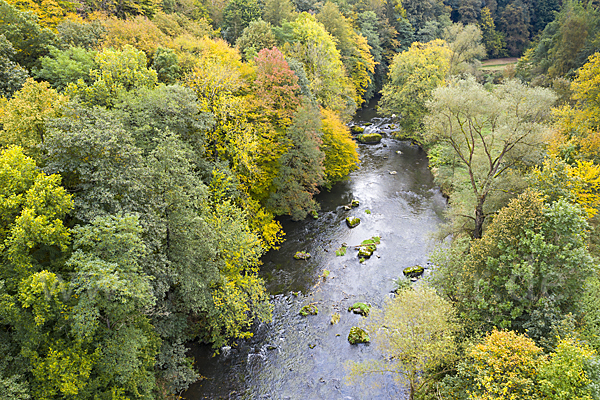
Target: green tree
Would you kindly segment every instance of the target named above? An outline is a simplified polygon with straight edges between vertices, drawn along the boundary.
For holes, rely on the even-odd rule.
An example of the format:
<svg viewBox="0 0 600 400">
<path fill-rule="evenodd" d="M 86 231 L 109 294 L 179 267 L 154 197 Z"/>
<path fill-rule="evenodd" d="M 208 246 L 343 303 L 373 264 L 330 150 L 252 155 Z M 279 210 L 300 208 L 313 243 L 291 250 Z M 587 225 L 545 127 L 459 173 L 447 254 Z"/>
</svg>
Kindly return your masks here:
<svg viewBox="0 0 600 400">
<path fill-rule="evenodd" d="M 223 12 L 223 37 L 233 44 L 241 36 L 244 29 L 249 26 L 250 22 L 261 18 L 262 12 L 257 0 L 230 0 L 227 4 Z"/>
<path fill-rule="evenodd" d="M 277 41 L 272 31 L 272 27 L 270 23 L 259 19 L 251 22 L 244 30 L 241 35 L 236 41 L 236 46 L 247 60 L 251 60 L 263 49 L 270 49 L 276 46 Z"/>
<path fill-rule="evenodd" d="M 475 25 L 470 25 L 464 26 L 461 24 L 454 24 L 445 30 L 444 35 L 444 39 L 446 40 L 451 51 L 450 64 L 450 74 L 455 75 L 474 69 L 473 65 L 481 58 L 485 57 L 485 48 L 482 44 L 482 34 L 479 28 Z"/>
<path fill-rule="evenodd" d="M 531 88 L 513 80 L 495 87 L 490 93 L 472 78 L 453 82 L 449 86 L 436 89 L 428 106 L 431 115 L 426 118 L 427 129 L 424 136 L 427 145 L 440 147 L 437 152 L 447 155 L 433 161 L 434 173 L 440 181 L 456 189 L 456 193 L 461 193 L 461 201 L 455 204 L 458 214 L 464 216 L 457 221 L 471 220 L 464 225 L 469 227 L 474 238 L 481 237 L 486 216 L 496 210 L 487 208 L 487 202 L 491 194 L 497 190 L 499 182 L 511 173 L 511 169 L 536 160 L 536 156 L 541 158 L 541 151 L 550 129 L 544 122 L 550 108 L 556 98 L 549 89 Z"/>
<path fill-rule="evenodd" d="M 147 60 L 145 54 L 129 45 L 125 45 L 122 51 L 107 49 L 97 54 L 94 61 L 98 68 L 92 70 L 90 74 L 92 83 L 88 85 L 82 78 L 75 83 L 69 83 L 66 89 L 66 93 L 71 96 L 80 98 L 84 103 L 92 105 L 113 106 L 118 96 L 129 90 L 144 87 L 152 88 L 156 85 L 158 80 L 156 71 L 147 67 Z"/>
<path fill-rule="evenodd" d="M 313 195 L 319 192 L 317 187 L 324 183 L 324 169 L 323 165 L 324 155 L 319 149 L 321 142 L 320 135 L 321 123 L 319 111 L 305 104 L 298 109 L 291 125 L 286 130 L 286 142 L 287 152 L 283 154 L 279 160 L 279 171 L 273 182 L 275 190 L 267 201 L 267 207 L 277 214 L 289 214 L 295 220 L 301 220 L 311 211 L 318 209 L 318 203 L 313 199 Z"/>
<path fill-rule="evenodd" d="M 356 105 L 354 100 L 355 93 L 348 78 L 339 52 L 336 47 L 335 40 L 327 31 L 324 26 L 317 21 L 315 17 L 307 13 L 301 13 L 295 21 L 286 24 L 280 29 L 280 34 L 288 38 L 282 49 L 286 57 L 291 57 L 301 62 L 304 66 L 310 89 L 319 104 L 347 117 L 354 113 Z"/>
<path fill-rule="evenodd" d="M 106 28 L 98 21 L 92 21 L 88 23 L 68 20 L 65 20 L 58 24 L 56 28 L 58 32 L 58 40 L 60 44 L 66 47 L 79 47 L 88 50 L 97 50 L 106 35 Z"/>
<path fill-rule="evenodd" d="M 35 71 L 35 76 L 48 82 L 57 90 L 62 91 L 66 88 L 69 83 L 75 82 L 80 79 L 88 85 L 91 83 L 91 72 L 96 66 L 94 59 L 97 54 L 93 51 L 89 51 L 82 48 L 75 47 L 71 47 L 64 51 L 56 48 L 52 47 L 48 56 L 45 56 L 40 59 L 41 68 Z"/>
<path fill-rule="evenodd" d="M 579 208 L 561 199 L 549 205 L 544 204 L 542 197 L 539 193 L 527 191 L 502 208 L 486 230 L 482 238 L 471 242 L 469 254 L 456 257 L 449 252 L 436 259 L 440 272 L 438 285 L 448 297 L 453 299 L 463 318 L 470 320 L 477 326 L 508 328 L 527 332 L 533 338 L 547 337 L 553 324 L 559 321 L 569 312 L 576 312 L 575 305 L 587 275 L 595 271 L 595 266 L 587 249 L 587 223 Z M 578 271 L 586 271 L 583 275 Z"/>
<path fill-rule="evenodd" d="M 479 28 L 481 29 L 482 37 L 482 42 L 486 49 L 488 58 L 495 58 L 502 57 L 506 55 L 504 36 L 496 30 L 496 27 L 489 8 L 484 6 L 481 11 L 481 17 L 479 23 Z"/>
<path fill-rule="evenodd" d="M 3 0 L 0 0 L 0 35 L 3 35 L 9 41 L 16 52 L 12 60 L 28 70 L 37 65 L 37 60 L 48 53 L 48 46 L 55 44 L 56 39 L 54 33 L 48 29 L 40 27 L 34 14 L 23 12 L 20 11 Z"/>
<path fill-rule="evenodd" d="M 44 143 L 46 139 L 47 125 L 49 121 L 62 115 L 62 108 L 67 99 L 53 90 L 47 82 L 36 83 L 32 78 L 28 78 L 21 90 L 15 93 L 12 99 L 4 104 L 0 116 L 0 124 L 3 128 L 0 132 L 0 142 L 4 145 L 21 145 L 28 155 L 39 157 L 39 150 L 38 146 Z"/>
<path fill-rule="evenodd" d="M 515 57 L 522 55 L 529 42 L 531 25 L 530 24 L 530 16 L 528 7 L 520 0 L 516 0 L 505 7 L 499 19 L 499 30 L 505 34 L 506 41 L 506 45 L 509 55 Z"/>
<path fill-rule="evenodd" d="M 296 9 L 294 5 L 291 0 L 266 0 L 265 3 L 263 13 L 263 19 L 268 22 L 274 26 L 279 26 L 285 21 L 292 21 L 294 18 Z"/>
<path fill-rule="evenodd" d="M 456 339 L 460 329 L 455 312 L 451 304 L 439 296 L 434 289 L 424 286 L 402 290 L 393 300 L 387 302 L 382 310 L 372 309 L 368 329 L 378 350 L 383 354 L 385 361 L 369 361 L 358 363 L 350 363 L 351 377 L 355 379 L 365 374 L 376 373 L 393 372 L 399 380 L 409 385 L 409 399 L 413 400 L 418 394 L 423 392 L 435 379 L 436 372 L 456 358 Z"/>
<path fill-rule="evenodd" d="M 340 53 L 341 59 L 353 85 L 356 95 L 354 101 L 360 106 L 365 101 L 364 95 L 373 78 L 375 63 L 370 51 L 371 50 L 365 37 L 354 31 L 349 21 L 340 12 L 337 5 L 328 1 L 322 8 L 317 16 L 317 20 L 322 23 L 327 30 L 336 40 L 336 46 Z"/>
<path fill-rule="evenodd" d="M 5 38 L 3 34 L 0 34 L 0 97 L 11 98 L 14 92 L 18 91 L 22 87 L 29 76 L 26 70 L 12 60 L 16 52 L 11 43 Z"/>
<path fill-rule="evenodd" d="M 572 338 L 560 339 L 555 351 L 549 357 L 548 362 L 542 365 L 539 369 L 539 377 L 541 390 L 547 398 L 559 400 L 591 400 L 597 398 L 597 390 L 593 386 L 597 385 L 598 379 L 598 373 L 597 368 L 592 367 L 592 363 L 598 363 L 598 357 L 596 352 L 584 343 Z"/>
<path fill-rule="evenodd" d="M 380 112 L 385 115 L 399 114 L 400 118 L 399 124 L 403 130 L 402 135 L 422 143 L 421 135 L 423 127 L 423 119 L 427 113 L 426 101 L 431 98 L 432 91 L 437 87 L 443 84 L 449 71 L 451 52 L 444 41 L 436 40 L 425 44 L 416 42 L 411 45 L 410 49 L 395 56 L 394 60 L 390 66 L 389 81 L 383 88 L 379 108 Z"/>
</svg>

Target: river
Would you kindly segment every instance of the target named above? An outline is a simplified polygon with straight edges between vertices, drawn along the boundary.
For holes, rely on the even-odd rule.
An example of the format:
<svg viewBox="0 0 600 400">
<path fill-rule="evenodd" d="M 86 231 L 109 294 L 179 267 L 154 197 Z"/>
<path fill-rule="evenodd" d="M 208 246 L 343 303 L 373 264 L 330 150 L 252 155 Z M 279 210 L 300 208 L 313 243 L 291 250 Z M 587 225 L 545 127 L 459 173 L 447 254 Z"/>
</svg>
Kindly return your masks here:
<svg viewBox="0 0 600 400">
<path fill-rule="evenodd" d="M 346 382 L 346 362 L 379 358 L 375 346 L 368 344 L 350 345 L 347 339 L 350 328 L 359 324 L 362 317 L 346 311 L 351 304 L 361 301 L 380 308 L 395 287 L 394 280 L 402 276 L 402 269 L 417 264 L 427 266 L 428 255 L 436 244 L 429 238 L 442 221 L 446 203 L 428 168 L 426 155 L 419 147 L 403 141 L 397 141 L 386 134 L 380 144 L 359 146 L 360 169 L 352 173 L 348 180 L 317 196 L 322 208 L 316 221 L 309 217 L 302 222 L 282 221 L 287 238 L 280 249 L 264 255 L 261 275 L 265 278 L 274 305 L 273 322 L 255 325 L 253 339 L 237 341 L 237 346 L 223 349 L 220 355 L 213 357 L 211 348 L 203 347 L 193 349 L 197 369 L 205 378 L 193 385 L 183 396 L 189 400 L 212 399 L 288 399 L 292 400 L 335 399 L 406 399 L 408 395 L 405 387 L 395 382 L 391 375 L 364 378 L 364 385 Z M 373 256 L 361 264 L 355 251 L 349 248 L 345 256 L 336 256 L 335 251 L 343 242 L 353 246 L 373 236 L 381 236 L 381 242 Z M 354 119 L 355 123 L 367 126 L 365 131 L 386 130 L 390 121 L 377 117 L 372 103 L 365 109 L 359 110 Z M 301 307 L 310 303 L 318 304 L 318 315 L 303 317 L 298 314 Z M 348 215 L 361 218 L 361 224 L 350 230 L 344 221 Z M 292 259 L 296 251 L 307 251 L 313 256 L 305 261 Z M 329 323 L 334 312 L 341 313 L 341 321 L 333 326 Z M 361 205 L 348 211 L 343 208 L 355 198 Z M 328 277 L 323 279 L 324 270 L 330 271 Z"/>
</svg>

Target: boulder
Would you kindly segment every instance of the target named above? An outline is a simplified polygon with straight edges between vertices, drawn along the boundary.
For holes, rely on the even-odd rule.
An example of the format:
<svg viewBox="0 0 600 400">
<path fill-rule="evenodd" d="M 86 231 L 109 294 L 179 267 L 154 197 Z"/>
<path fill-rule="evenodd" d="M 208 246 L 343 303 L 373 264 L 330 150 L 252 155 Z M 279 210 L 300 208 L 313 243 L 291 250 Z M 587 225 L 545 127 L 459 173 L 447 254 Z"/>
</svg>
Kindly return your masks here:
<svg viewBox="0 0 600 400">
<path fill-rule="evenodd" d="M 416 278 L 420 276 L 424 273 L 424 268 L 419 265 L 415 265 L 415 266 L 405 268 L 403 271 L 404 275 L 410 278 Z"/>
<path fill-rule="evenodd" d="M 358 207 L 360 204 L 359 200 L 354 199 L 353 201 L 352 199 L 351 206 L 352 207 Z"/>
<path fill-rule="evenodd" d="M 346 222 L 349 228 L 353 228 L 359 225 L 360 223 L 360 219 L 355 217 L 347 217 L 346 220 Z"/>
<path fill-rule="evenodd" d="M 317 315 L 318 313 L 318 309 L 316 305 L 314 304 L 309 304 L 304 306 L 303 306 L 299 312 L 300 315 L 304 316 L 313 315 Z"/>
<path fill-rule="evenodd" d="M 294 258 L 294 259 L 299 260 L 306 260 L 311 257 L 311 254 L 307 252 L 299 251 L 295 253 Z"/>
<path fill-rule="evenodd" d="M 360 142 L 364 144 L 376 144 L 380 142 L 383 136 L 377 133 L 370 133 L 368 134 L 362 134 L 358 136 L 359 143 Z"/>
<path fill-rule="evenodd" d="M 357 302 L 352 305 L 352 306 L 348 308 L 348 311 L 351 311 L 355 313 L 355 314 L 359 314 L 366 317 L 369 313 L 371 306 L 367 304 L 361 302 Z"/>
<path fill-rule="evenodd" d="M 364 330 L 356 326 L 351 328 L 348 336 L 348 340 L 351 344 L 366 343 L 370 342 L 370 339 L 368 335 Z"/>
<path fill-rule="evenodd" d="M 354 134 L 362 134 L 364 132 L 364 128 L 357 125 L 355 125 L 351 127 L 351 132 Z"/>
</svg>

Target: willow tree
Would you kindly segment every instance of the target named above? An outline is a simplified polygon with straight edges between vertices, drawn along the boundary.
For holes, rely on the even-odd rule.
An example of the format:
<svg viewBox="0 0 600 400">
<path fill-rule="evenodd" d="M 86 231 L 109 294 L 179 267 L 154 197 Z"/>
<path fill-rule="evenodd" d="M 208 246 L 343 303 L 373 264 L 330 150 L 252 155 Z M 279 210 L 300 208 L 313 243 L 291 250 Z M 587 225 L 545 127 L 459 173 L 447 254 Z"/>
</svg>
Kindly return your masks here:
<svg viewBox="0 0 600 400">
<path fill-rule="evenodd" d="M 432 163 L 436 177 L 443 184 L 461 194 L 454 202 L 459 218 L 469 220 L 466 225 L 474 238 L 481 238 L 486 216 L 495 211 L 486 204 L 494 192 L 510 189 L 502 185 L 503 180 L 519 167 L 538 160 L 550 129 L 545 120 L 556 97 L 550 89 L 532 88 L 515 81 L 510 81 L 489 91 L 471 77 L 434 90 L 432 100 L 427 103 L 430 114 L 426 119 L 425 142 L 434 148 Z"/>
</svg>

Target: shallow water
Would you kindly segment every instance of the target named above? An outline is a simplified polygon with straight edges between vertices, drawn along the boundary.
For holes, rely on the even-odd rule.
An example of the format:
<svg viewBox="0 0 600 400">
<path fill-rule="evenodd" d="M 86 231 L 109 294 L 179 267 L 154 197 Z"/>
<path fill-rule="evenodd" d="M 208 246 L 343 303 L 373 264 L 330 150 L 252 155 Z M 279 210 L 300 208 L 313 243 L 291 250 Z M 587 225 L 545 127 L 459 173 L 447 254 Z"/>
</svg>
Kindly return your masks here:
<svg viewBox="0 0 600 400">
<path fill-rule="evenodd" d="M 316 221 L 309 217 L 302 222 L 282 221 L 287 238 L 279 250 L 268 253 L 263 259 L 262 275 L 265 279 L 274 305 L 273 322 L 255 325 L 253 338 L 224 349 L 219 356 L 213 357 L 211 348 L 201 346 L 193 349 L 197 369 L 206 378 L 193 385 L 183 397 L 190 400 L 209 399 L 408 399 L 405 388 L 388 376 L 365 378 L 366 387 L 347 383 L 345 365 L 349 360 L 358 361 L 379 358 L 375 346 L 366 344 L 350 345 L 346 338 L 351 327 L 359 324 L 362 317 L 346 311 L 351 304 L 359 300 L 380 307 L 395 287 L 394 280 L 402 276 L 402 269 L 417 264 L 427 266 L 427 257 L 435 244 L 429 237 L 442 221 L 446 201 L 433 182 L 425 153 L 416 145 L 391 139 L 387 134 L 390 121 L 377 117 L 372 107 L 358 111 L 355 123 L 372 122 L 365 132 L 382 131 L 385 137 L 379 145 L 359 145 L 360 169 L 351 174 L 349 180 L 333 187 L 331 191 L 317 195 L 322 208 Z M 345 256 L 337 257 L 334 252 L 342 244 L 355 245 L 373 236 L 381 236 L 381 242 L 373 256 L 361 264 L 356 251 L 349 247 Z M 316 303 L 320 312 L 315 316 L 301 317 L 298 313 L 302 305 Z M 358 216 L 362 222 L 355 228 L 349 229 L 344 221 L 347 216 Z M 307 251 L 313 256 L 307 261 L 293 260 L 296 251 Z M 335 325 L 329 324 L 333 312 L 341 313 L 341 321 Z M 343 209 L 354 199 L 360 200 L 360 206 L 349 211 Z M 327 279 L 322 278 L 324 270 L 331 271 Z M 371 383 L 379 384 L 375 389 Z"/>
</svg>

